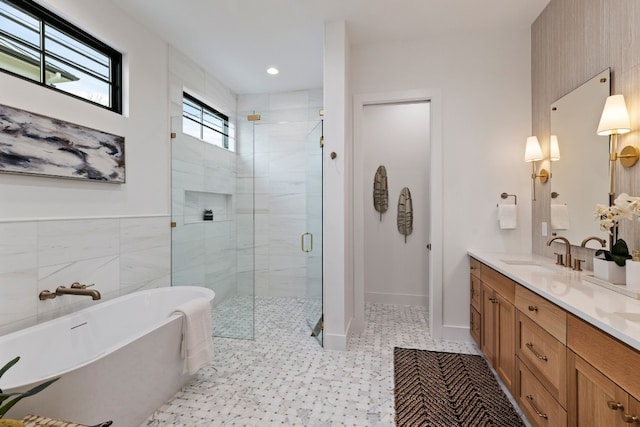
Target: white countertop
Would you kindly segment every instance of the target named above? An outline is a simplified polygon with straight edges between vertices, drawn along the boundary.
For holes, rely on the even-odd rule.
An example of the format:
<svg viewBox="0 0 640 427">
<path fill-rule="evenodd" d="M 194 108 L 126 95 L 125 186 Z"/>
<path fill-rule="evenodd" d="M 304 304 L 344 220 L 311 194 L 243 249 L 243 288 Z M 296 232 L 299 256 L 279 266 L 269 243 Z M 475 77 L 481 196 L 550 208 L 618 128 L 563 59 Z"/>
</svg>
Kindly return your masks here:
<svg viewBox="0 0 640 427">
<path fill-rule="evenodd" d="M 555 265 L 551 259 L 531 254 L 518 254 L 496 253 L 481 251 L 468 251 L 468 254 L 525 287 L 632 347 L 640 351 L 640 301 L 583 280 L 582 276 L 592 274 L 591 271 L 576 272 L 568 268 Z"/>
</svg>

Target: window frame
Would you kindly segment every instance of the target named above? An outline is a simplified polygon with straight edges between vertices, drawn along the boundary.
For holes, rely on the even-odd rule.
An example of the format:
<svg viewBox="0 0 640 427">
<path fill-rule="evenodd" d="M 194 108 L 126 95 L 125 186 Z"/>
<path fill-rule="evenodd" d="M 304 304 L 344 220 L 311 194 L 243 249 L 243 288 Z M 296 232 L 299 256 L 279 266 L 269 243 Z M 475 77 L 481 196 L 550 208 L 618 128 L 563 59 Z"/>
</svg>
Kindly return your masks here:
<svg viewBox="0 0 640 427">
<path fill-rule="evenodd" d="M 198 125 L 200 130 L 200 135 L 198 138 L 203 141 L 219 147 L 229 151 L 233 151 L 230 147 L 230 142 L 229 144 L 230 137 L 229 133 L 230 127 L 229 120 L 229 116 L 211 107 L 189 93 L 183 91 L 182 106 L 182 116 L 183 120 L 186 119 Z M 197 121 L 186 115 L 184 107 L 185 103 L 185 99 L 196 105 L 199 109 L 200 114 L 199 121 Z M 205 112 L 213 116 L 222 120 L 223 124 L 223 131 L 221 131 L 205 124 L 204 116 Z M 207 141 L 204 137 L 204 128 L 211 130 L 223 136 L 223 143 L 221 146 L 217 144 Z"/>
<path fill-rule="evenodd" d="M 31 16 L 39 22 L 39 35 L 40 46 L 34 46 L 30 43 L 12 34 L 0 30 L 0 34 L 13 41 L 37 51 L 40 57 L 40 74 L 38 81 L 0 67 L 0 72 L 11 75 L 38 85 L 117 113 L 122 115 L 123 107 L 122 70 L 122 53 L 108 45 L 44 7 L 31 0 L 3 0 L 8 4 Z M 110 88 L 109 92 L 110 106 L 104 105 L 86 98 L 66 91 L 46 83 L 46 71 L 45 58 L 50 58 L 63 63 L 84 72 L 81 64 L 77 64 L 46 49 L 46 34 L 44 29 L 46 25 L 87 46 L 106 56 L 110 59 L 109 70 L 109 84 Z"/>
</svg>

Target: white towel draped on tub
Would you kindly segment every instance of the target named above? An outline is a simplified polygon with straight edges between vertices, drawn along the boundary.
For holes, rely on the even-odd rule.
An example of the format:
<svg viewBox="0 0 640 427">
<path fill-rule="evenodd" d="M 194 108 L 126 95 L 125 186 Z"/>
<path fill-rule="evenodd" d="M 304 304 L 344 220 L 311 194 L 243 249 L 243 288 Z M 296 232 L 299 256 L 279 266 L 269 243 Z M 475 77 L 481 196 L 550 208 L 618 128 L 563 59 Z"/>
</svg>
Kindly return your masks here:
<svg viewBox="0 0 640 427">
<path fill-rule="evenodd" d="M 501 229 L 516 229 L 517 225 L 517 205 L 513 204 L 498 204 L 498 216 L 499 224 Z"/>
<path fill-rule="evenodd" d="M 565 204 L 551 204 L 550 215 L 551 224 L 551 228 L 557 230 L 568 230 L 570 225 L 569 219 L 568 206 Z"/>
<path fill-rule="evenodd" d="M 213 356 L 212 323 L 210 302 L 205 298 L 196 298 L 179 306 L 175 309 L 174 313 L 179 313 L 183 315 L 182 324 L 182 356 L 185 361 L 185 372 L 192 374 L 196 373 L 200 368 L 207 365 L 211 360 Z"/>
</svg>

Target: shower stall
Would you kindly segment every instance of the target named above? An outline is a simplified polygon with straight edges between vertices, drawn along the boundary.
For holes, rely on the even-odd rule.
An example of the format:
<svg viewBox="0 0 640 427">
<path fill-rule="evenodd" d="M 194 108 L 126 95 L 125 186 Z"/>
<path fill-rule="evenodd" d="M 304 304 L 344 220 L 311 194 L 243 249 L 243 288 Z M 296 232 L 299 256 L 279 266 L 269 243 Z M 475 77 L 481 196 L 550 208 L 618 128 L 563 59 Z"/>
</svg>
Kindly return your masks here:
<svg viewBox="0 0 640 427">
<path fill-rule="evenodd" d="M 322 97 L 321 89 L 277 94 L 239 95 L 235 129 L 231 123 L 229 149 L 210 144 L 183 133 L 183 118 L 174 118 L 172 124 L 172 286 L 189 285 L 205 286 L 215 291 L 213 328 L 215 336 L 250 339 L 255 337 L 256 311 L 256 299 L 267 305 L 272 298 L 302 298 L 310 334 L 322 341 L 322 118 L 319 114 Z"/>
</svg>

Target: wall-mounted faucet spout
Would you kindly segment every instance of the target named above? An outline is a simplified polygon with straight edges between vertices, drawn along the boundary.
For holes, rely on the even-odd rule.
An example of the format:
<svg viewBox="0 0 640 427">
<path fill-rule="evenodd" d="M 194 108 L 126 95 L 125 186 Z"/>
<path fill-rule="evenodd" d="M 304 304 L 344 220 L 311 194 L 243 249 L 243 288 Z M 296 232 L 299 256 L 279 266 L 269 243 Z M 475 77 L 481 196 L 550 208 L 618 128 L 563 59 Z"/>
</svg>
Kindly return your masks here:
<svg viewBox="0 0 640 427">
<path fill-rule="evenodd" d="M 86 285 L 75 282 L 69 288 L 62 286 L 57 287 L 55 293 L 48 290 L 43 290 L 39 295 L 40 300 L 52 299 L 60 295 L 72 295 L 91 296 L 92 300 L 101 300 L 101 295 L 99 291 L 92 289 L 86 289 L 94 285 Z"/>
<path fill-rule="evenodd" d="M 56 290 L 56 295 L 66 295 L 64 294 L 72 295 L 76 295 L 91 296 L 93 300 L 101 300 L 101 295 L 99 291 L 92 289 L 86 289 L 94 285 L 84 285 L 76 282 L 71 285 L 70 289 L 63 286 L 59 286 Z"/>
</svg>

